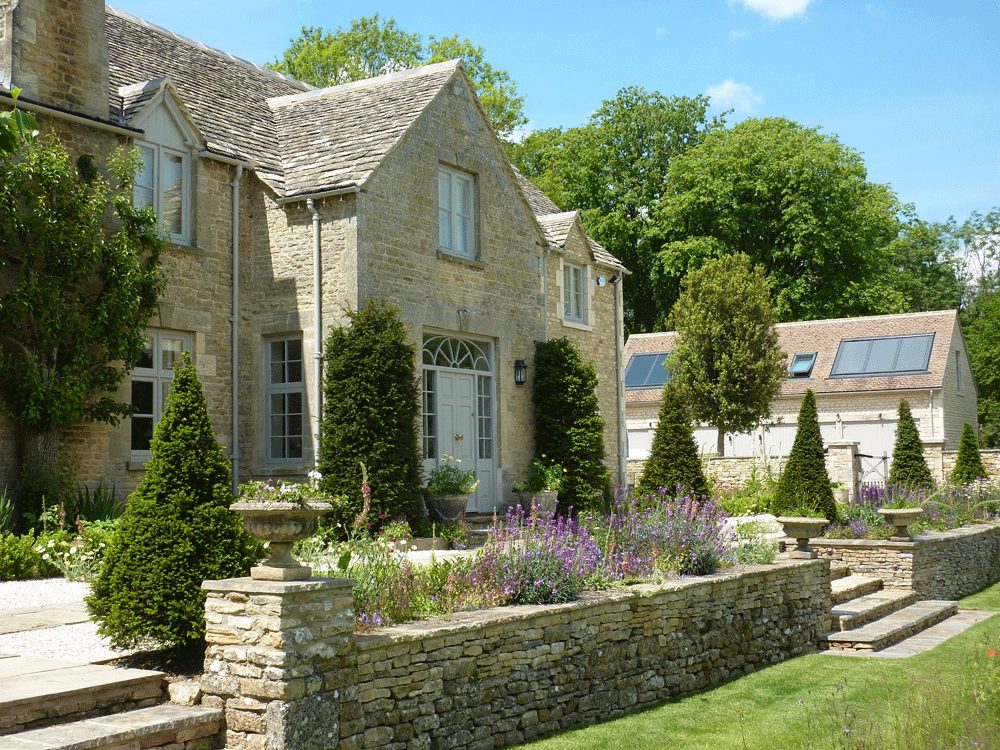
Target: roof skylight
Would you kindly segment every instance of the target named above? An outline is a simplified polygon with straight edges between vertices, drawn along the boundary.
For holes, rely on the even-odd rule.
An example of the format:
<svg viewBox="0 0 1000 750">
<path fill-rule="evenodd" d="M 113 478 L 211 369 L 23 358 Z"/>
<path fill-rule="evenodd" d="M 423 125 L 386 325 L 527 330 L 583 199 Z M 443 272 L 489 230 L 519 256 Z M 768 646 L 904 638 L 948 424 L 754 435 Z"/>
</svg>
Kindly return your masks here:
<svg viewBox="0 0 1000 750">
<path fill-rule="evenodd" d="M 806 353 L 796 353 L 793 358 L 789 370 L 790 376 L 794 378 L 809 378 L 816 360 L 817 352 L 808 352 Z"/>
<path fill-rule="evenodd" d="M 631 357 L 625 371 L 625 389 L 647 389 L 662 388 L 668 379 L 668 374 L 664 366 L 668 353 L 658 353 L 636 354 Z"/>
<path fill-rule="evenodd" d="M 853 376 L 858 377 L 925 372 L 928 368 L 930 355 L 934 337 L 933 333 L 919 335 L 845 340 L 841 341 L 831 373 L 833 377 Z"/>
</svg>

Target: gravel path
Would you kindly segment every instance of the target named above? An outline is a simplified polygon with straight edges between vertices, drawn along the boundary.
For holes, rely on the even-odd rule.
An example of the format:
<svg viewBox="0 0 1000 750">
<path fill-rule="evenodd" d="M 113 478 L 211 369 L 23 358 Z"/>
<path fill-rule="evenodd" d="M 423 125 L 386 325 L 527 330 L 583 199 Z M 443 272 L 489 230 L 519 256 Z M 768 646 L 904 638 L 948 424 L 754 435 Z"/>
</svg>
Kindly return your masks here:
<svg viewBox="0 0 1000 750">
<path fill-rule="evenodd" d="M 69 582 L 62 578 L 39 579 L 41 580 L 13 581 L 0 583 L 0 614 L 7 611 L 55 605 L 82 600 L 90 591 L 89 584 L 81 582 Z"/>
</svg>

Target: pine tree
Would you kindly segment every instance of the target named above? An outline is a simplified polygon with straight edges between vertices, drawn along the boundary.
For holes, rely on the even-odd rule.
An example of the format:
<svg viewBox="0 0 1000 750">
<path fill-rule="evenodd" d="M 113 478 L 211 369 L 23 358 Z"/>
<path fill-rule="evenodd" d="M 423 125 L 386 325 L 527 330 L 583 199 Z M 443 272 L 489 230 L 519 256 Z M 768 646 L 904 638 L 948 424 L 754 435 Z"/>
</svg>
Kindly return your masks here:
<svg viewBox="0 0 1000 750">
<path fill-rule="evenodd" d="M 974 428 L 971 424 L 965 422 L 960 440 L 958 453 L 955 465 L 950 475 L 949 480 L 952 485 L 963 486 L 986 476 L 986 472 L 982 460 Z"/>
<path fill-rule="evenodd" d="M 904 400 L 900 402 L 892 464 L 887 484 L 912 490 L 932 488 L 933 478 L 924 456 L 923 445 L 908 402 Z"/>
<path fill-rule="evenodd" d="M 668 382 L 663 391 L 658 423 L 654 435 L 650 454 L 644 465 L 642 475 L 635 491 L 640 496 L 658 492 L 662 487 L 670 494 L 690 493 L 697 497 L 708 495 L 708 489 L 697 444 L 694 437 L 687 406 L 679 392 Z"/>
<path fill-rule="evenodd" d="M 98 633 L 109 637 L 115 647 L 128 648 L 150 645 L 186 646 L 197 643 L 205 636 L 203 580 L 246 575 L 260 547 L 242 531 L 240 518 L 228 510 L 232 499 L 229 466 L 221 446 L 215 440 L 195 367 L 185 353 L 175 364 L 174 377 L 164 413 L 155 431 L 145 475 L 129 499 L 100 574 L 86 603 L 99 622 Z"/>
<path fill-rule="evenodd" d="M 807 507 L 833 521 L 836 517 L 836 505 L 825 461 L 823 443 L 819 425 L 814 393 L 807 389 L 799 411 L 796 434 L 788 461 L 779 479 L 773 499 L 772 512 L 776 515 L 786 515 L 798 508 Z"/>
</svg>

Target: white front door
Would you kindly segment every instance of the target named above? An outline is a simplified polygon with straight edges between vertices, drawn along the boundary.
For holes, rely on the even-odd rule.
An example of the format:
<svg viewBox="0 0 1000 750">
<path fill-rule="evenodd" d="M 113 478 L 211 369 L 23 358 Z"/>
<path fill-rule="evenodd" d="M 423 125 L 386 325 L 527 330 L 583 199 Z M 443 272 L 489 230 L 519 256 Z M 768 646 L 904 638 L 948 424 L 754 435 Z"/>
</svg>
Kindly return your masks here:
<svg viewBox="0 0 1000 750">
<path fill-rule="evenodd" d="M 440 456 L 443 462 L 448 455 L 458 460 L 463 470 L 475 470 L 476 463 L 475 375 L 441 370 L 437 376 L 438 393 Z"/>
</svg>

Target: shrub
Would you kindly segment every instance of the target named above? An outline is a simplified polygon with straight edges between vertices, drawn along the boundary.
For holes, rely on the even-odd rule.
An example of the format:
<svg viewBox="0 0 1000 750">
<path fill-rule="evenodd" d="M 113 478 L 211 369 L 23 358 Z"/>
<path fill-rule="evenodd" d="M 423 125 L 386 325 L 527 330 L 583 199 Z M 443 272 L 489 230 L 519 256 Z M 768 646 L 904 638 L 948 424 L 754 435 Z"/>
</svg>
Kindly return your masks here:
<svg viewBox="0 0 1000 750">
<path fill-rule="evenodd" d="M 19 535 L 8 533 L 0 533 L 0 581 L 21 580 L 58 576 L 59 571 L 55 564 L 53 553 L 54 549 L 69 537 L 65 532 L 44 533 L 37 535 L 30 529 L 25 535 Z"/>
<path fill-rule="evenodd" d="M 933 484 L 932 475 L 924 457 L 923 446 L 907 400 L 900 401 L 898 412 L 898 420 L 893 455 L 893 460 L 888 479 L 888 484 L 911 489 L 930 489 Z"/>
<path fill-rule="evenodd" d="M 14 499 L 9 495 L 6 486 L 0 490 L 0 534 L 13 530 L 14 512 Z"/>
<path fill-rule="evenodd" d="M 950 475 L 949 480 L 951 484 L 959 486 L 970 484 L 978 479 L 987 477 L 979 450 L 978 443 L 973 426 L 965 422 L 961 436 L 955 465 Z"/>
<path fill-rule="evenodd" d="M 125 505 L 124 500 L 118 496 L 115 484 L 112 482 L 108 487 L 99 482 L 92 490 L 85 485 L 78 487 L 72 502 L 67 504 L 66 513 L 68 518 L 72 520 L 78 519 L 89 522 L 98 521 L 111 521 L 120 517 L 124 511 Z"/>
<path fill-rule="evenodd" d="M 831 521 L 836 520 L 836 505 L 825 463 L 823 443 L 818 421 L 814 393 L 807 388 L 799 411 L 796 434 L 788 461 L 775 489 L 772 511 L 775 515 L 787 515 L 793 508 L 804 506 L 811 508 Z"/>
<path fill-rule="evenodd" d="M 769 465 L 762 465 L 754 464 L 751 469 L 750 476 L 741 488 L 733 492 L 725 492 L 719 493 L 718 500 L 727 516 L 738 516 L 759 514 L 768 512 L 772 507 L 774 494 L 777 482 Z"/>
<path fill-rule="evenodd" d="M 546 456 L 548 462 L 561 465 L 566 472 L 559 493 L 559 507 L 565 510 L 572 507 L 578 510 L 605 507 L 611 495 L 610 473 L 604 463 L 604 424 L 595 390 L 599 382 L 593 364 L 585 361 L 576 346 L 565 337 L 536 343 L 535 358 L 535 376 L 533 394 L 536 453 Z"/>
<path fill-rule="evenodd" d="M 758 564 L 769 564 L 773 563 L 778 551 L 777 542 L 768 540 L 765 535 L 765 527 L 758 522 L 752 521 L 738 524 L 735 531 L 736 543 L 732 553 L 733 564 L 747 565 Z"/>
<path fill-rule="evenodd" d="M 369 302 L 363 309 L 348 314 L 351 325 L 333 329 L 326 342 L 323 415 L 320 428 L 321 444 L 318 468 L 322 475 L 321 488 L 329 494 L 347 496 L 351 502 L 339 509 L 337 520 L 347 527 L 361 510 L 362 463 L 366 467 L 371 491 L 371 511 L 377 517 L 404 518 L 414 525 L 423 518 L 418 424 L 420 409 L 418 380 L 415 370 L 416 350 L 409 341 L 397 308 L 385 303 Z"/>
<path fill-rule="evenodd" d="M 131 648 L 149 644 L 186 646 L 197 642 L 205 636 L 203 580 L 245 576 L 260 547 L 242 532 L 240 519 L 228 509 L 232 499 L 229 466 L 222 449 L 214 438 L 196 368 L 184 354 L 175 365 L 173 382 L 163 415 L 156 429 L 145 474 L 130 498 L 103 567 L 86 604 L 99 622 L 98 632 L 110 638 L 113 646 Z"/>
<path fill-rule="evenodd" d="M 694 436 L 687 407 L 680 392 L 668 383 L 663 391 L 658 423 L 653 438 L 650 454 L 644 465 L 642 474 L 636 488 L 636 494 L 643 495 L 653 493 L 664 487 L 670 493 L 684 494 L 689 492 L 698 498 L 708 495 L 708 486 L 705 478 L 700 454 Z"/>
</svg>

